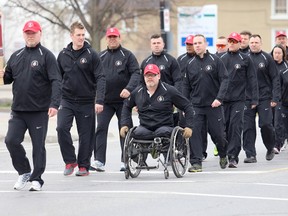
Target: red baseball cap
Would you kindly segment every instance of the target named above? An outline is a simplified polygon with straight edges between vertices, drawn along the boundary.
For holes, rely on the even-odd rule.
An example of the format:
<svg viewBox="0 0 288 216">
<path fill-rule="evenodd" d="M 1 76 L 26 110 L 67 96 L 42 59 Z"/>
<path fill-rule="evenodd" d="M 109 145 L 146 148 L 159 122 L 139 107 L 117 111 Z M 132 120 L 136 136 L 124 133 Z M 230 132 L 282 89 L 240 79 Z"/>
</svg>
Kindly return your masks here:
<svg viewBox="0 0 288 216">
<path fill-rule="evenodd" d="M 228 37 L 227 39 L 229 40 L 230 39 L 237 40 L 235 41 L 241 42 L 242 38 L 241 40 L 241 35 L 240 34 L 236 32 L 232 32 Z"/>
<path fill-rule="evenodd" d="M 160 74 L 160 71 L 158 66 L 154 64 L 149 64 L 145 67 L 144 71 L 144 75 L 148 73 L 156 74 Z"/>
<path fill-rule="evenodd" d="M 188 35 L 185 41 L 185 44 L 190 43 L 188 44 L 193 44 L 194 35 L 193 37 L 193 35 L 189 35 L 189 37 Z"/>
<path fill-rule="evenodd" d="M 42 30 L 40 24 L 38 22 L 31 20 L 27 22 L 26 22 L 23 28 L 23 32 L 30 31 L 37 32 Z"/>
<path fill-rule="evenodd" d="M 287 37 L 286 32 L 284 31 L 279 31 L 276 33 L 276 37 L 275 38 L 282 36 Z"/>
<path fill-rule="evenodd" d="M 110 28 L 108 28 L 106 32 L 106 36 L 108 37 L 109 36 L 118 36 L 116 37 L 120 36 L 120 33 L 118 29 L 114 27 Z"/>
</svg>

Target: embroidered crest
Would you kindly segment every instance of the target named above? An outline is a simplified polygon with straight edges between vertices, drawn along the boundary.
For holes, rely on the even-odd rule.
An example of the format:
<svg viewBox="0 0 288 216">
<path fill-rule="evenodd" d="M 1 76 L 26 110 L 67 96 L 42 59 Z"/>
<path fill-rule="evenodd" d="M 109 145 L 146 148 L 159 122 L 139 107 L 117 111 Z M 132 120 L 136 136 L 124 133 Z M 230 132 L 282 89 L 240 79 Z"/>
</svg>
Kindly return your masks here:
<svg viewBox="0 0 288 216">
<path fill-rule="evenodd" d="M 158 102 L 160 102 L 164 101 L 164 97 L 162 96 L 158 96 L 157 99 Z"/>
<path fill-rule="evenodd" d="M 207 65 L 205 68 L 205 71 L 211 71 L 212 70 L 212 66 L 211 65 Z"/>
<path fill-rule="evenodd" d="M 262 62 L 261 63 L 260 62 L 258 66 L 260 67 L 258 68 L 264 68 L 265 66 L 266 65 Z"/>
<path fill-rule="evenodd" d="M 165 66 L 164 65 L 160 65 L 159 68 L 160 70 L 164 70 L 165 68 Z"/>
<path fill-rule="evenodd" d="M 235 64 L 234 67 L 236 69 L 240 69 L 241 67 L 241 65 L 239 64 Z"/>
<path fill-rule="evenodd" d="M 31 63 L 31 67 L 34 68 L 32 67 L 37 67 L 39 64 L 37 60 L 33 60 Z"/>
<path fill-rule="evenodd" d="M 85 58 L 81 58 L 80 61 L 81 64 L 83 64 L 87 63 L 87 59 Z"/>
<path fill-rule="evenodd" d="M 122 61 L 119 61 L 119 60 L 115 62 L 115 66 L 119 66 L 122 65 Z"/>
</svg>

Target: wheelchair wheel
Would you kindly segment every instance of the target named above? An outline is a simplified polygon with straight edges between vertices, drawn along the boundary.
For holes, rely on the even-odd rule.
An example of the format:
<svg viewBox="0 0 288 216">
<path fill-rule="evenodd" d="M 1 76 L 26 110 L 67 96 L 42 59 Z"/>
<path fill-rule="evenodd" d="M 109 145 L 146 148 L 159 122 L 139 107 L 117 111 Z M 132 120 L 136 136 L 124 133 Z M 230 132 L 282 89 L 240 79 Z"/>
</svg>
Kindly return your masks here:
<svg viewBox="0 0 288 216">
<path fill-rule="evenodd" d="M 186 172 L 188 167 L 189 161 L 190 152 L 188 139 L 185 139 L 182 134 L 183 134 L 183 129 L 178 126 L 173 129 L 171 136 L 170 143 L 170 157 L 172 169 L 176 177 L 181 178 Z"/>
<path fill-rule="evenodd" d="M 142 169 L 137 169 L 142 160 L 141 159 L 141 154 L 138 153 L 137 143 L 133 142 L 133 137 L 132 139 L 131 135 L 133 131 L 136 127 L 132 127 L 128 132 L 125 138 L 124 146 L 124 150 L 123 157 L 126 169 L 125 173 L 124 171 L 125 177 L 127 179 L 129 178 L 129 174 L 132 178 L 135 178 L 140 174 L 141 170 Z"/>
</svg>

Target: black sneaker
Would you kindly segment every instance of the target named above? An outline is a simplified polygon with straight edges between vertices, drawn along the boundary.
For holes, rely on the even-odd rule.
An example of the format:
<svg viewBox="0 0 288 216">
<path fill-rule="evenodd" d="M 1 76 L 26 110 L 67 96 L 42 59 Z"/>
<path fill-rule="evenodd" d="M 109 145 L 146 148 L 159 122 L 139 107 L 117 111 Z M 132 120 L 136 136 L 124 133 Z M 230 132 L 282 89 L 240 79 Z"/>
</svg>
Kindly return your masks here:
<svg viewBox="0 0 288 216">
<path fill-rule="evenodd" d="M 233 159 L 229 161 L 228 167 L 231 168 L 237 168 L 237 163 L 235 159 Z"/>
<path fill-rule="evenodd" d="M 252 156 L 250 157 L 248 157 L 244 159 L 244 163 L 256 163 L 257 161 L 256 157 Z"/>
<path fill-rule="evenodd" d="M 271 151 L 267 151 L 266 156 L 266 160 L 269 161 L 273 159 L 275 155 L 274 151 L 272 149 Z"/>
<path fill-rule="evenodd" d="M 219 163 L 221 168 L 224 169 L 227 167 L 228 162 L 227 157 L 223 157 L 225 158 L 220 158 Z"/>
<path fill-rule="evenodd" d="M 199 164 L 196 163 L 192 165 L 188 170 L 188 172 L 202 172 L 202 166 L 203 165 Z"/>
</svg>

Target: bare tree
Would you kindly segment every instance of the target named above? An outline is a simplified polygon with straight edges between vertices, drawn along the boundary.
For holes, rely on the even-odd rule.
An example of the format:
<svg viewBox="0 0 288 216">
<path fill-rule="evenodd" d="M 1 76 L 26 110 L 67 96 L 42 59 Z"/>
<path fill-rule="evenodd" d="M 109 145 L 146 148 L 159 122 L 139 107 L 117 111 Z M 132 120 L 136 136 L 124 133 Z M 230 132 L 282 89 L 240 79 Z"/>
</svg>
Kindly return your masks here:
<svg viewBox="0 0 288 216">
<path fill-rule="evenodd" d="M 159 4 L 159 0 L 29 0 L 25 1 L 21 0 L 8 0 L 5 6 L 13 8 L 20 8 L 32 15 L 38 16 L 63 29 L 68 30 L 71 23 L 77 19 L 81 21 L 85 26 L 89 35 L 87 39 L 96 50 L 100 50 L 100 41 L 105 35 L 106 27 L 119 25 L 120 22 L 129 23 L 129 21 L 133 21 L 136 17 L 138 18 L 147 15 L 158 15 Z"/>
</svg>

